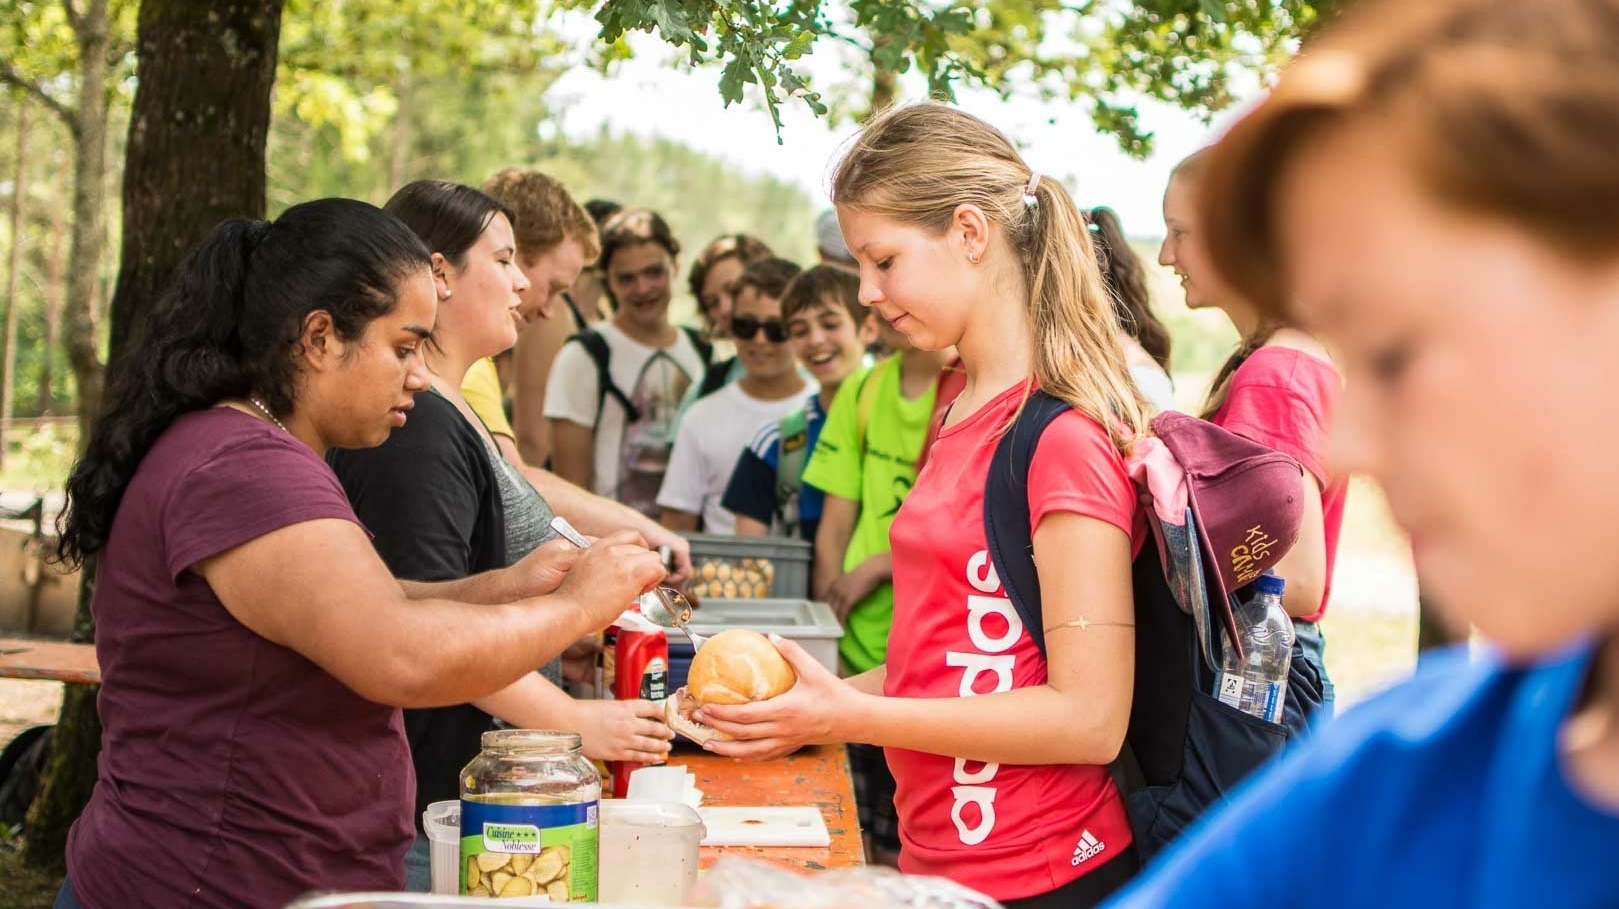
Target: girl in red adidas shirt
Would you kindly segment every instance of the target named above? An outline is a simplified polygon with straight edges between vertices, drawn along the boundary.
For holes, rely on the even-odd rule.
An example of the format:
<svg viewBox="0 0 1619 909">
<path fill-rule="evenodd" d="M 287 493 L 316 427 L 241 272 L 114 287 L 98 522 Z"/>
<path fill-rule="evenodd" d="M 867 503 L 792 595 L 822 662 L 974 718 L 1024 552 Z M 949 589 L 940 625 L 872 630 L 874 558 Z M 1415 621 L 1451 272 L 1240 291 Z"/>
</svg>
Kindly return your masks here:
<svg viewBox="0 0 1619 909">
<path fill-rule="evenodd" d="M 1324 639 L 1318 624 L 1326 611 L 1347 494 L 1347 477 L 1328 470 L 1328 430 L 1342 392 L 1342 378 L 1320 342 L 1263 312 L 1228 287 L 1215 272 L 1198 232 L 1195 215 L 1204 156 L 1200 151 L 1178 164 L 1163 199 L 1166 234 L 1158 260 L 1180 276 L 1189 309 L 1216 307 L 1229 317 L 1244 340 L 1217 375 L 1201 417 L 1294 458 L 1305 468 L 1304 509 L 1299 538 L 1274 570 L 1288 581 L 1283 605 L 1294 618 L 1295 631 L 1305 656 L 1320 675 L 1324 698 L 1312 721 L 1331 718 L 1334 698 L 1324 663 Z"/>
<path fill-rule="evenodd" d="M 862 742 L 883 746 L 895 779 L 904 871 L 949 877 L 1017 909 L 1093 906 L 1136 870 L 1125 807 L 1105 768 L 1122 747 L 1131 701 L 1134 638 L 1131 571 L 1137 529 L 1136 496 L 1120 453 L 1144 433 L 1148 413 L 1127 373 L 1108 294 L 1099 277 L 1086 225 L 1062 186 L 1031 171 L 1005 136 L 980 120 L 944 105 L 922 104 L 892 111 L 872 120 L 835 172 L 833 198 L 848 245 L 860 265 L 861 300 L 922 349 L 958 348 L 967 380 L 892 528 L 895 598 L 893 630 L 885 666 L 842 682 L 789 641 L 777 641 L 801 677 L 793 691 L 765 703 L 701 709 L 697 718 L 735 737 L 710 749 L 733 757 L 769 758 L 809 743 Z M 1045 613 L 1049 661 L 1042 657 L 1001 588 L 988 552 L 982 518 L 985 481 L 1000 436 L 1036 385 L 1074 406 L 1047 429 L 1030 467 L 1031 527 Z"/>
</svg>

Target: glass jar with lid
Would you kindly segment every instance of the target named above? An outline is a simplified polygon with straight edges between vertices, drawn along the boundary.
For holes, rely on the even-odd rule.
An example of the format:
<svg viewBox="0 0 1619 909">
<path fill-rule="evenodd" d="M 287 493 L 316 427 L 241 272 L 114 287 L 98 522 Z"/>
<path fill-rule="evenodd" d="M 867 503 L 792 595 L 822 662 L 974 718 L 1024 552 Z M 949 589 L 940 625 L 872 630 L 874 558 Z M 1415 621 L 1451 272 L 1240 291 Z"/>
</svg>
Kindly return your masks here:
<svg viewBox="0 0 1619 909">
<path fill-rule="evenodd" d="M 598 882 L 598 814 L 602 780 L 594 765 L 581 754 L 581 735 L 569 732 L 507 729 L 483 733 L 481 753 L 461 771 L 461 894 L 492 897 L 548 896 L 552 902 L 596 901 Z"/>
</svg>

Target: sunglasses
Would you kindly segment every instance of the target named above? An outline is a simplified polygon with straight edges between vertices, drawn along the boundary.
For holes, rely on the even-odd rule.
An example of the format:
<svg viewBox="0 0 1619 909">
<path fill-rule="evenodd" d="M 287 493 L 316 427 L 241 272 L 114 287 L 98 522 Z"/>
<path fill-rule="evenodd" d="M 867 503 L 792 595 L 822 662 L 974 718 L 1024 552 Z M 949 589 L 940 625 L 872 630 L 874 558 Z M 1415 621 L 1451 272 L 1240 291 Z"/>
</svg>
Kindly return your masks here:
<svg viewBox="0 0 1619 909">
<path fill-rule="evenodd" d="M 784 343 L 788 338 L 788 328 L 781 319 L 760 320 L 750 316 L 738 316 L 734 315 L 731 320 L 731 334 L 740 341 L 751 341 L 762 328 L 767 340 L 773 343 Z"/>
</svg>

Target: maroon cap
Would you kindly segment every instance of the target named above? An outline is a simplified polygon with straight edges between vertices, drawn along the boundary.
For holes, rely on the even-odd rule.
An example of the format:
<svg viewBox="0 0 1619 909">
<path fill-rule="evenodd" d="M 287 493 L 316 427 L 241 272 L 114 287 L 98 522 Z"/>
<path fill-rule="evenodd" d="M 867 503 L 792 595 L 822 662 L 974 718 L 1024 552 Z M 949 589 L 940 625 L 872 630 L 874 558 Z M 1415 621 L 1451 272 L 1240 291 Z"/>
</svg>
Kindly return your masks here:
<svg viewBox="0 0 1619 909">
<path fill-rule="evenodd" d="M 1295 459 L 1194 416 L 1167 410 L 1152 419 L 1152 429 L 1184 470 L 1188 494 L 1208 577 L 1220 605 L 1218 612 L 1234 640 L 1236 633 L 1230 611 L 1230 594 L 1256 580 L 1266 570 L 1274 567 L 1298 539 L 1302 517 L 1302 467 Z"/>
</svg>

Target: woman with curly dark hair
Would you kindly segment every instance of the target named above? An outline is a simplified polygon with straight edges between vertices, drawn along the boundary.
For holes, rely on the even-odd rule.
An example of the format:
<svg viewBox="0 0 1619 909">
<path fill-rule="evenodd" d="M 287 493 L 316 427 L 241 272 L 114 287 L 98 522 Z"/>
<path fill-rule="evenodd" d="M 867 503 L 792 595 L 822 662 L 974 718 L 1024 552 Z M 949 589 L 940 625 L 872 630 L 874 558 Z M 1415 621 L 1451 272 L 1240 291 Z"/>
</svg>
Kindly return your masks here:
<svg viewBox="0 0 1619 909">
<path fill-rule="evenodd" d="M 399 707 L 463 702 L 501 689 L 616 616 L 623 604 L 663 576 L 659 560 L 632 535 L 604 541 L 580 557 L 560 546 L 543 548 L 513 567 L 440 585 L 399 582 L 387 571 L 322 456 L 330 449 L 376 446 L 406 422 L 416 394 L 429 386 L 420 352 L 435 323 L 436 302 L 427 249 L 400 221 L 365 203 L 329 198 L 292 207 L 274 222 L 230 220 L 208 233 L 113 374 L 105 408 L 69 481 L 59 555 L 70 564 L 94 557 L 99 566 L 93 606 L 103 683 L 97 703 L 103 731 L 98 783 L 70 835 L 60 907 L 281 906 L 309 890 L 399 889 L 412 830 L 412 775 Z"/>
</svg>

